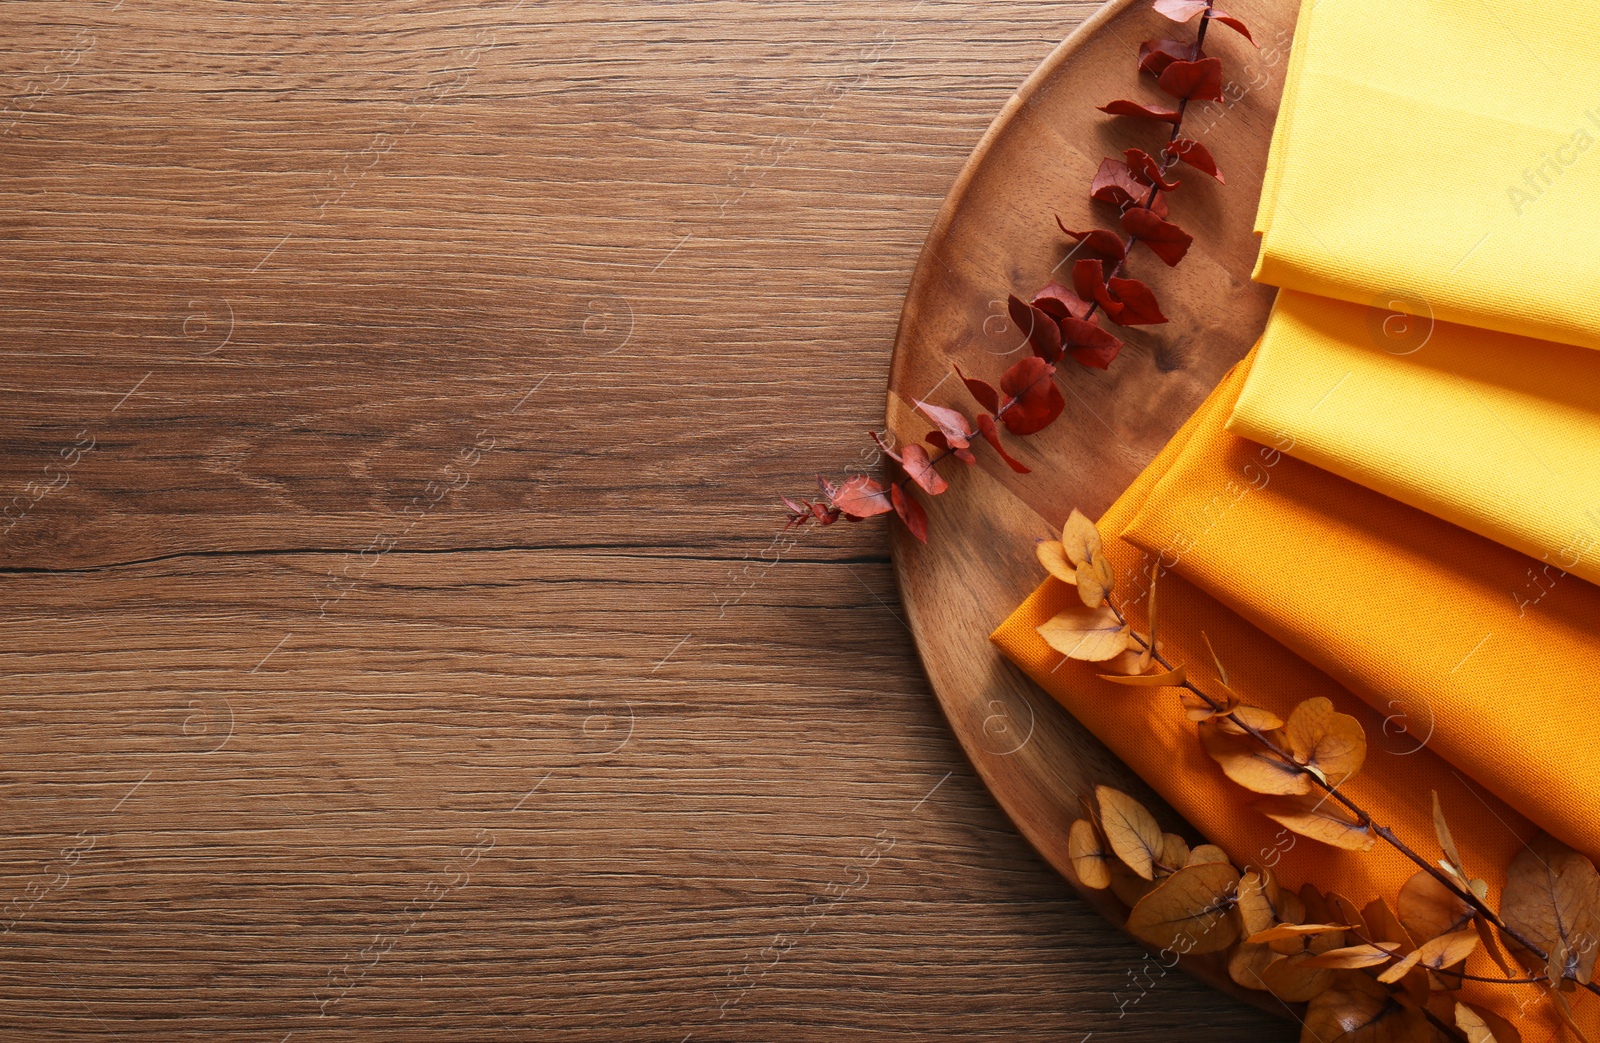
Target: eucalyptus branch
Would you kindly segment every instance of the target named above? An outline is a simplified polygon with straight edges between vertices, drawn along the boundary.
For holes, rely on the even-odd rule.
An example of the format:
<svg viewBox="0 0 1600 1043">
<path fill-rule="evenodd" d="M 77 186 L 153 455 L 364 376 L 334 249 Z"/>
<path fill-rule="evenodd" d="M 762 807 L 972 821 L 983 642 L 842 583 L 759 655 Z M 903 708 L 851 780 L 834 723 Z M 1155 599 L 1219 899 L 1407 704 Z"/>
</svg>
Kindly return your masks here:
<svg viewBox="0 0 1600 1043">
<path fill-rule="evenodd" d="M 1497 912 L 1471 890 L 1422 856 L 1406 843 L 1390 828 L 1376 822 L 1371 814 L 1327 781 L 1321 774 L 1298 763 L 1292 755 L 1260 730 L 1240 718 L 1238 714 L 1185 678 L 1180 686 L 1200 698 L 1220 716 L 1224 717 L 1268 750 L 1287 767 L 1304 776 L 1353 815 L 1361 827 L 1368 829 L 1436 880 L 1460 900 L 1539 960 L 1548 962 L 1549 954 L 1524 934 L 1506 924 Z M 1169 660 L 1131 627 L 1124 613 L 1107 598 L 1105 604 L 1143 650 L 1148 650 L 1154 660 L 1170 671 L 1174 668 Z M 1588 991 L 1600 996 L 1600 986 L 1592 981 L 1581 984 Z"/>
</svg>

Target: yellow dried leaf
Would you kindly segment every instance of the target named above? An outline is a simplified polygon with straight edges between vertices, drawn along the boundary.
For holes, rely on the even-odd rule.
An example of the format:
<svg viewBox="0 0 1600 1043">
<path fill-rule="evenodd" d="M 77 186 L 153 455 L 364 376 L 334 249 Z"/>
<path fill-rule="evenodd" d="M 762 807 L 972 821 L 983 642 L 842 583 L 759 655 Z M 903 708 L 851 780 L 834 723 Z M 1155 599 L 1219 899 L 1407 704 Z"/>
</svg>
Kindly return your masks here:
<svg viewBox="0 0 1600 1043">
<path fill-rule="evenodd" d="M 1321 772 L 1330 784 L 1337 785 L 1357 772 L 1364 761 L 1367 746 L 1365 734 L 1356 718 L 1336 711 L 1331 701 L 1323 696 L 1303 701 L 1294 709 L 1285 727 L 1285 734 L 1292 754 L 1298 762 Z"/>
<path fill-rule="evenodd" d="M 1046 569 L 1050 575 L 1065 583 L 1077 585 L 1076 568 L 1067 559 L 1063 545 L 1058 541 L 1045 541 L 1036 544 L 1036 554 L 1040 562 Z"/>
<path fill-rule="evenodd" d="M 1297 938 L 1328 933 L 1336 931 L 1341 932 L 1350 929 L 1352 925 L 1319 923 L 1311 924 L 1295 924 L 1281 923 L 1252 935 L 1247 940 L 1252 943 L 1261 944 L 1269 943 L 1280 939 Z"/>
<path fill-rule="evenodd" d="M 1036 630 L 1052 648 L 1070 659 L 1093 662 L 1106 661 L 1127 649 L 1129 644 L 1129 633 L 1109 607 L 1092 608 L 1077 605 L 1066 608 Z"/>
<path fill-rule="evenodd" d="M 1181 664 L 1172 669 L 1152 674 L 1140 674 L 1136 676 L 1127 676 L 1115 674 L 1100 674 L 1101 679 L 1128 686 L 1139 687 L 1181 687 L 1186 680 L 1185 667 Z"/>
<path fill-rule="evenodd" d="M 1373 847 L 1375 840 L 1369 827 L 1349 820 L 1336 804 L 1313 795 L 1301 796 L 1272 796 L 1254 802 L 1252 806 L 1263 814 L 1294 832 L 1329 845 L 1350 850 L 1366 851 Z"/>
<path fill-rule="evenodd" d="M 1062 543 L 1067 556 L 1074 566 L 1079 565 L 1098 554 L 1102 546 L 1100 535 L 1094 523 L 1079 511 L 1074 508 L 1063 528 Z"/>
<path fill-rule="evenodd" d="M 1541 834 L 1512 861 L 1502 899 L 1500 914 L 1505 923 L 1548 953 L 1561 953 L 1560 976 L 1586 985 L 1593 977 L 1597 946 L 1593 943 L 1600 928 L 1600 877 L 1589 860 L 1548 835 Z"/>
<path fill-rule="evenodd" d="M 1200 864 L 1212 862 L 1232 863 L 1227 854 L 1219 847 L 1209 844 L 1202 844 L 1192 849 L 1189 856 L 1188 864 Z"/>
<path fill-rule="evenodd" d="M 1076 585 L 1081 600 L 1088 607 L 1097 607 L 1111 594 L 1114 584 L 1114 570 L 1109 560 L 1102 551 L 1096 550 L 1090 557 L 1079 564 L 1076 569 Z"/>
<path fill-rule="evenodd" d="M 1341 1043 L 1424 1043 L 1433 1039 L 1432 1029 L 1421 1011 L 1408 1008 L 1396 1001 L 1390 993 L 1366 975 L 1345 975 L 1336 985 L 1312 999 L 1305 1015 L 1302 1039 L 1337 1041 Z"/>
<path fill-rule="evenodd" d="M 1183 868 L 1189 862 L 1190 852 L 1186 841 L 1180 836 L 1170 833 L 1163 833 L 1159 862 L 1169 870 L 1175 870 Z"/>
<path fill-rule="evenodd" d="M 1163 833 L 1151 813 L 1140 802 L 1120 791 L 1103 785 L 1096 787 L 1101 825 L 1112 851 L 1136 874 L 1146 880 L 1154 879 L 1154 864 L 1162 851 Z"/>
<path fill-rule="evenodd" d="M 1335 949 L 1313 956 L 1304 963 L 1308 967 L 1335 969 L 1357 969 L 1375 966 L 1389 962 L 1401 945 L 1394 942 L 1364 943 L 1353 946 Z"/>
<path fill-rule="evenodd" d="M 1111 882 L 1110 864 L 1112 856 L 1103 843 L 1093 823 L 1086 819 L 1078 819 L 1071 824 L 1068 836 L 1068 854 L 1080 883 L 1089 888 L 1099 890 L 1108 887 Z"/>
<path fill-rule="evenodd" d="M 1419 944 L 1438 936 L 1459 931 L 1468 925 L 1474 914 L 1473 908 L 1453 893 L 1426 870 L 1418 870 L 1401 888 L 1397 901 L 1399 920 L 1411 937 Z"/>
<path fill-rule="evenodd" d="M 1520 1034 L 1509 1022 L 1490 1011 L 1478 1009 L 1458 1001 L 1455 1005 L 1455 1023 L 1465 1034 L 1469 1043 L 1520 1043 Z"/>
<path fill-rule="evenodd" d="M 1335 979 L 1333 971 L 1309 966 L 1312 956 L 1308 951 L 1280 957 L 1268 965 L 1261 976 L 1272 994 L 1289 1003 L 1307 1002 L 1330 987 Z"/>
<path fill-rule="evenodd" d="M 1478 945 L 1479 939 L 1475 930 L 1468 929 L 1430 939 L 1377 977 L 1380 982 L 1390 983 L 1398 981 L 1414 967 L 1419 966 L 1432 970 L 1454 966 L 1464 961 Z"/>
<path fill-rule="evenodd" d="M 1286 763 L 1252 737 L 1232 734 L 1224 730 L 1216 720 L 1207 720 L 1198 725 L 1202 746 L 1228 777 L 1240 785 L 1257 793 L 1281 795 L 1308 794 L 1313 786 L 1309 777 L 1296 766 Z"/>
<path fill-rule="evenodd" d="M 1137 938 L 1161 949 L 1197 955 L 1222 951 L 1238 939 L 1238 924 L 1230 914 L 1240 876 L 1232 866 L 1222 863 L 1206 863 L 1182 869 L 1167 878 L 1134 907 L 1127 924 L 1128 930 Z"/>
</svg>

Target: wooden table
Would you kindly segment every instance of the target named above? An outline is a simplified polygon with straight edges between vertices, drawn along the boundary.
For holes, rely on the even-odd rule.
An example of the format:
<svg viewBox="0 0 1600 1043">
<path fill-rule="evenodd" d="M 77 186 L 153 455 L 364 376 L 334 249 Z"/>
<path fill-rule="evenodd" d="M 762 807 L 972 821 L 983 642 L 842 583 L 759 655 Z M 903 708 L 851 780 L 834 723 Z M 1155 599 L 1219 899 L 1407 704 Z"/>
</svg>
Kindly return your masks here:
<svg viewBox="0 0 1600 1043">
<path fill-rule="evenodd" d="M 0 317 L 0 565 L 4 570 L 4 755 L 0 762 L 0 1039 L 21 1040 L 798 1040 L 1292 1038 L 1290 1027 L 1151 964 L 1031 853 L 980 786 L 931 699 L 898 608 L 881 525 L 842 526 L 779 546 L 777 498 L 857 459 L 881 414 L 898 307 L 925 231 L 967 154 L 1013 87 L 1095 4 L 988 0 L 487 3 L 104 0 L 7 4 L 0 18 Z"/>
</svg>

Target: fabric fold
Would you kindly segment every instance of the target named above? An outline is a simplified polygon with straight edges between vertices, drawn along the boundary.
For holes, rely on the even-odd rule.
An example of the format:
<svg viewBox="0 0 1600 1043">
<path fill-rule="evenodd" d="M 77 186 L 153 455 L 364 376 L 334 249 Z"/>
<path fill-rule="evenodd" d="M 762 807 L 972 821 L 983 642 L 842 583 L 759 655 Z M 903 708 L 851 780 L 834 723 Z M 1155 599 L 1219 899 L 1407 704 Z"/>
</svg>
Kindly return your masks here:
<svg viewBox="0 0 1600 1043">
<path fill-rule="evenodd" d="M 1501 332 L 1600 348 L 1600 280 L 1593 262 L 1600 237 L 1600 35 L 1589 5 L 1566 0 L 1518 6 L 1514 12 L 1471 0 L 1396 0 L 1377 9 L 1351 0 L 1303 0 L 1257 218 L 1262 241 L 1255 279 L 1273 285 Z"/>
<path fill-rule="evenodd" d="M 1237 437 L 1224 426 L 1248 374 L 1248 361 L 1234 370 L 1099 524 L 1118 575 L 1117 601 L 1138 623 L 1152 565 L 1162 565 L 1162 633 L 1168 659 L 1185 663 L 1202 688 L 1216 683 L 1201 632 L 1208 634 L 1242 698 L 1285 715 L 1300 700 L 1321 695 L 1362 722 L 1370 741 L 1366 766 L 1342 790 L 1395 831 L 1426 846 L 1433 833 L 1430 790 L 1438 792 L 1463 855 L 1499 895 L 1510 860 L 1538 827 L 1593 855 L 1600 847 L 1600 817 L 1595 814 L 1600 748 L 1588 726 L 1600 697 L 1586 692 L 1585 664 L 1600 648 L 1584 628 L 1600 608 L 1600 590 L 1570 579 L 1532 613 L 1520 618 L 1500 588 L 1524 570 L 1526 557 L 1265 446 Z M 1127 689 L 1097 678 L 1094 664 L 1062 661 L 1034 629 L 1077 598 L 1074 589 L 1048 578 L 992 636 L 998 646 L 1206 836 L 1241 864 L 1270 864 L 1292 885 L 1309 882 L 1363 903 L 1380 895 L 1390 901 L 1417 867 L 1382 844 L 1365 853 L 1336 850 L 1289 834 L 1248 807 L 1255 795 L 1227 780 L 1206 754 L 1172 690 Z M 1521 1021 L 1528 1039 L 1554 1037 L 1542 1014 L 1518 1012 L 1514 990 L 1485 988 L 1467 995 Z"/>
<path fill-rule="evenodd" d="M 1228 428 L 1259 443 L 1282 445 L 1293 456 L 1532 557 L 1524 578 L 1504 592 L 1508 602 L 1526 609 L 1569 574 L 1600 584 L 1600 351 L 1451 324 L 1437 323 L 1420 351 L 1396 357 L 1371 335 L 1372 320 L 1366 308 L 1284 289 L 1279 295 Z"/>
</svg>

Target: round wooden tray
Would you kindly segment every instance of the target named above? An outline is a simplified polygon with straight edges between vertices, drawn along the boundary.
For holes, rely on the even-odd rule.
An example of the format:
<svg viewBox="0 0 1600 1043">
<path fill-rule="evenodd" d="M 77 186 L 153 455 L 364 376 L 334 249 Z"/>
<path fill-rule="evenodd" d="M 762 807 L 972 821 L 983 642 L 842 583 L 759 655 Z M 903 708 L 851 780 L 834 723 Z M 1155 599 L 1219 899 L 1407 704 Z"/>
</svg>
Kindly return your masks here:
<svg viewBox="0 0 1600 1043">
<path fill-rule="evenodd" d="M 892 539 L 897 578 L 925 670 L 955 733 L 997 801 L 1038 851 L 1076 886 L 1065 848 L 1068 827 L 1096 782 L 1117 786 L 1142 797 L 1179 832 L 1196 836 L 1088 732 L 993 648 L 987 636 L 1044 577 L 1032 551 L 1035 540 L 1055 534 L 1074 506 L 1097 518 L 1117 498 L 1260 334 L 1274 291 L 1249 282 L 1258 246 L 1252 227 L 1297 8 L 1291 0 L 1239 0 L 1228 8 L 1251 26 L 1261 50 L 1219 25 L 1207 36 L 1207 52 L 1223 58 L 1229 101 L 1191 108 L 1184 127 L 1215 154 L 1227 185 L 1180 167 L 1185 184 L 1170 198 L 1174 219 L 1197 238 L 1182 266 L 1171 270 L 1143 250 L 1130 261 L 1129 273 L 1154 287 L 1170 323 L 1117 331 L 1127 345 L 1105 373 L 1065 361 L 1057 378 L 1067 400 L 1066 414 L 1043 433 L 1007 445 L 1034 473 L 1016 476 L 983 446 L 977 467 L 948 471 L 952 488 L 929 505 L 932 533 L 925 547 L 896 523 Z M 1029 350 L 1006 316 L 1007 293 L 1027 297 L 1052 278 L 1068 281 L 1063 260 L 1072 244 L 1055 226 L 1056 213 L 1071 227 L 1107 226 L 1115 211 L 1088 199 L 1088 187 L 1102 158 L 1136 145 L 1152 152 L 1165 141 L 1164 126 L 1101 114 L 1095 107 L 1119 96 L 1160 103 L 1151 79 L 1137 73 L 1138 44 L 1148 38 L 1192 39 L 1195 25 L 1178 26 L 1151 10 L 1149 0 L 1111 0 L 1052 53 L 1004 107 L 961 172 L 927 238 L 902 311 L 891 370 L 887 412 L 889 427 L 901 442 L 921 439 L 931 427 L 913 408 L 913 399 L 973 407 L 951 366 L 991 381 Z M 1267 1008 L 1261 994 L 1235 988 L 1218 959 L 1184 961 L 1201 979 Z M 1079 889 L 1088 901 L 1120 926 L 1126 913 L 1108 893 Z"/>
</svg>

